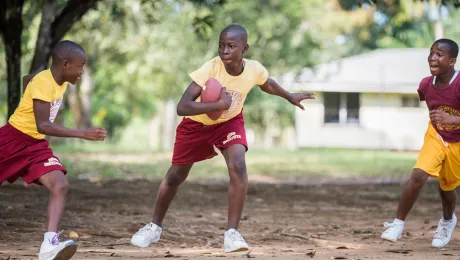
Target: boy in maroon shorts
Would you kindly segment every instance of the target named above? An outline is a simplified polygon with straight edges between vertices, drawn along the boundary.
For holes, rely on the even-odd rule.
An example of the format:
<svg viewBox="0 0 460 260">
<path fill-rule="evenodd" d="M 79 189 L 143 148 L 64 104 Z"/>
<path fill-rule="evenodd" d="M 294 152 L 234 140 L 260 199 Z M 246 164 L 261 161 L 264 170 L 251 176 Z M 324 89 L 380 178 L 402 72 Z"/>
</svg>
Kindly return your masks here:
<svg viewBox="0 0 460 260">
<path fill-rule="evenodd" d="M 45 135 L 63 137 L 75 137 L 90 140 L 104 140 L 107 134 L 105 130 L 98 127 L 85 130 L 71 129 L 53 124 L 63 98 L 68 82 L 75 84 L 83 73 L 83 67 L 87 59 L 86 55 L 82 47 L 72 41 L 62 41 L 56 45 L 52 53 L 52 64 L 50 69 L 42 71 L 33 77 L 25 90 L 24 95 L 18 107 L 10 118 L 7 125 L 0 128 L 0 184 L 6 180 L 12 183 L 21 177 L 28 183 L 36 182 L 46 187 L 50 193 L 50 198 L 48 204 L 48 218 L 47 231 L 44 235 L 39 254 L 39 260 L 59 259 L 63 260 L 70 259 L 74 254 L 78 245 L 72 241 L 59 242 L 59 233 L 57 233 L 64 208 L 69 182 L 65 176 L 66 170 L 48 146 L 48 141 L 44 140 Z"/>
<path fill-rule="evenodd" d="M 229 25 L 220 34 L 218 51 L 219 56 L 207 62 L 199 69 L 189 74 L 193 81 L 185 91 L 177 107 L 178 114 L 185 117 L 178 127 L 174 149 L 172 164 L 160 186 L 152 221 L 133 235 L 131 242 L 134 246 L 147 247 L 150 243 L 159 241 L 161 235 L 163 218 L 180 185 L 187 177 L 193 163 L 212 158 L 218 154 L 214 151 L 214 146 L 221 151 L 226 161 L 230 178 L 228 189 L 228 197 L 229 201 L 227 230 L 224 235 L 224 248 L 225 252 L 243 251 L 248 249 L 248 245 L 237 230 L 246 197 L 248 182 L 246 169 L 245 156 L 247 145 L 242 112 L 243 104 L 248 93 L 254 85 L 258 85 L 264 92 L 282 97 L 291 103 L 303 109 L 300 102 L 305 99 L 313 99 L 314 95 L 310 93 L 290 93 L 281 88 L 274 80 L 268 77 L 268 72 L 259 62 L 242 58 L 249 48 L 247 41 L 247 31 L 240 25 Z M 224 88 L 218 101 L 213 103 L 202 103 L 197 100 L 201 93 L 202 87 L 209 78 L 215 78 Z M 205 113 L 226 110 L 218 120 L 211 120 Z"/>
</svg>

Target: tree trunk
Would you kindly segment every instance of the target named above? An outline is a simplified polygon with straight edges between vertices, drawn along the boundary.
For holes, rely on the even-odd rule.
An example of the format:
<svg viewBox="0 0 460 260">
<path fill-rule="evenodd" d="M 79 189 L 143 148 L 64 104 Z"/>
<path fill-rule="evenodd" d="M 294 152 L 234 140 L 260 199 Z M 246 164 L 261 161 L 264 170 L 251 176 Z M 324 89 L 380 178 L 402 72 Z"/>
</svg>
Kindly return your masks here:
<svg viewBox="0 0 460 260">
<path fill-rule="evenodd" d="M 69 83 L 67 89 L 67 98 L 69 106 L 70 111 L 73 117 L 74 126 L 72 127 L 76 128 L 80 125 L 81 119 L 81 112 L 80 114 L 81 109 L 78 94 L 77 86 Z"/>
<path fill-rule="evenodd" d="M 44 2 L 41 22 L 37 40 L 36 44 L 36 48 L 29 73 L 33 75 L 47 68 L 49 57 L 45 57 L 38 54 L 42 52 L 51 53 L 51 42 L 52 32 L 51 30 L 52 20 L 55 16 L 56 12 L 56 0 L 45 0 Z"/>
<path fill-rule="evenodd" d="M 0 2 L 0 30 L 3 41 L 5 47 L 7 67 L 8 101 L 8 108 L 7 121 L 14 112 L 19 103 L 21 96 L 21 36 L 23 27 L 22 16 L 22 11 L 24 3 L 24 0 L 4 0 Z"/>
<path fill-rule="evenodd" d="M 165 151 L 171 151 L 173 147 L 175 137 L 176 117 L 177 119 L 176 112 L 176 104 L 174 100 L 172 99 L 168 99 L 164 104 L 164 112 L 163 116 L 164 116 L 162 124 L 163 128 L 162 129 L 162 138 L 161 136 L 162 144 L 162 150 Z"/>
<path fill-rule="evenodd" d="M 442 16 L 441 9 L 442 5 L 435 2 L 433 7 L 435 14 L 434 28 L 435 36 L 435 41 L 444 37 L 444 29 L 441 14 Z"/>
<path fill-rule="evenodd" d="M 81 83 L 79 89 L 80 112 L 80 121 L 79 128 L 90 128 L 92 125 L 92 117 L 91 119 L 92 112 L 92 108 L 91 95 L 93 91 L 92 75 L 91 71 L 88 66 L 85 70 L 85 72 L 82 77 Z"/>
<path fill-rule="evenodd" d="M 69 108 L 73 116 L 74 126 L 76 128 L 82 129 L 91 127 L 92 123 L 91 116 L 91 103 L 90 96 L 92 92 L 92 80 L 90 71 L 87 67 L 84 74 L 83 74 L 81 83 L 78 87 L 69 83 L 67 92 L 68 96 L 68 100 Z"/>
<path fill-rule="evenodd" d="M 30 73 L 35 73 L 47 67 L 48 62 L 51 56 L 51 52 L 54 46 L 59 42 L 70 29 L 74 23 L 81 19 L 84 14 L 95 5 L 98 0 L 68 0 L 66 6 L 58 11 L 54 11 L 55 17 L 54 22 L 50 25 L 40 25 L 40 31 L 35 50 L 33 63 L 31 64 Z M 42 18 L 42 23 L 47 22 L 44 14 Z M 47 0 L 45 3 L 51 4 L 52 0 Z M 42 39 L 39 37 L 47 37 L 47 39 Z M 48 27 L 50 31 L 47 31 Z M 38 45 L 43 44 L 45 45 Z"/>
</svg>

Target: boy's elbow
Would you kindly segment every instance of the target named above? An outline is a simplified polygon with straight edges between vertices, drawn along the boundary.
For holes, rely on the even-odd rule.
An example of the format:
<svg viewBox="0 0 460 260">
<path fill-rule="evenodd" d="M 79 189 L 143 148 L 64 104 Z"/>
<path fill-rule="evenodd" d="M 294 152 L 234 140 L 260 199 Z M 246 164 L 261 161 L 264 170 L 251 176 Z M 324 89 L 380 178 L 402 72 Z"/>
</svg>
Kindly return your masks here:
<svg viewBox="0 0 460 260">
<path fill-rule="evenodd" d="M 45 122 L 40 122 L 42 123 L 38 123 L 36 124 L 38 133 L 46 135 L 46 134 L 47 130 L 46 132 L 47 126 L 46 128 L 47 123 Z"/>
<path fill-rule="evenodd" d="M 183 105 L 184 104 L 179 103 L 177 107 L 177 115 L 180 116 L 185 116 L 185 109 Z"/>
</svg>

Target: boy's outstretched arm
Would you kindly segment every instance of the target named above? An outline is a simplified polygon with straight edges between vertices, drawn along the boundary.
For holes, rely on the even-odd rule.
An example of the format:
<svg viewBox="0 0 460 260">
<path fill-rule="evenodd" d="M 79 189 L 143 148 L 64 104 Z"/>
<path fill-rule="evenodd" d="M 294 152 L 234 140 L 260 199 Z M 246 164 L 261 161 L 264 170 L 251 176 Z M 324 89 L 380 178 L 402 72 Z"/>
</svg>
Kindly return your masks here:
<svg viewBox="0 0 460 260">
<path fill-rule="evenodd" d="M 107 134 L 106 130 L 102 128 L 98 127 L 91 128 L 83 130 L 77 129 L 70 129 L 53 123 L 49 121 L 50 113 L 50 103 L 42 100 L 34 99 L 33 102 L 33 106 L 34 114 L 36 122 L 37 129 L 39 133 L 49 136 L 64 137 L 75 137 L 84 139 L 89 140 L 102 141 L 106 138 Z"/>
<path fill-rule="evenodd" d="M 287 100 L 294 105 L 295 105 L 304 110 L 304 108 L 300 102 L 303 100 L 308 99 L 315 99 L 315 97 L 314 93 L 291 93 L 285 90 L 274 80 L 270 78 L 268 78 L 266 82 L 262 85 L 258 86 L 262 89 L 261 90 L 269 94 L 276 95 L 282 97 Z"/>
<path fill-rule="evenodd" d="M 431 110 L 429 113 L 430 119 L 432 122 L 441 124 L 442 125 L 460 125 L 460 117 L 458 116 L 451 115 L 448 113 L 444 111 L 440 110 Z"/>
<path fill-rule="evenodd" d="M 196 82 L 192 82 L 185 91 L 177 106 L 177 114 L 180 116 L 189 116 L 203 114 L 209 112 L 219 111 L 226 110 L 231 106 L 232 99 L 230 95 L 226 92 L 226 88 L 222 89 L 221 95 L 218 101 L 210 103 L 194 102 L 201 94 L 202 88 Z"/>
</svg>

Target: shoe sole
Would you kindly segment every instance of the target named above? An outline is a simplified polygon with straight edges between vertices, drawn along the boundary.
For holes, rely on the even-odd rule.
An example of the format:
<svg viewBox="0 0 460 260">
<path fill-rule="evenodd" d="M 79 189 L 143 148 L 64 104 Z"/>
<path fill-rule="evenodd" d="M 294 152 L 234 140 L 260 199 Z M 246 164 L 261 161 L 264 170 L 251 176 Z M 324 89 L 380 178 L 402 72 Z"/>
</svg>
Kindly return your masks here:
<svg viewBox="0 0 460 260">
<path fill-rule="evenodd" d="M 69 243 L 68 245 L 59 252 L 53 260 L 68 260 L 72 258 L 76 252 L 77 250 L 78 245 L 75 243 Z"/>
<path fill-rule="evenodd" d="M 436 246 L 432 245 L 433 248 L 436 248 L 441 249 L 446 247 L 447 245 L 447 244 L 443 246 Z"/>
<path fill-rule="evenodd" d="M 249 249 L 247 248 L 241 247 L 243 248 L 239 248 L 232 251 L 230 250 L 225 250 L 226 253 L 230 253 L 239 252 L 247 251 Z"/>
<path fill-rule="evenodd" d="M 382 239 L 395 243 L 396 243 L 398 239 L 402 238 L 400 237 L 398 237 L 398 238 L 394 240 L 386 237 L 381 236 Z"/>
</svg>

